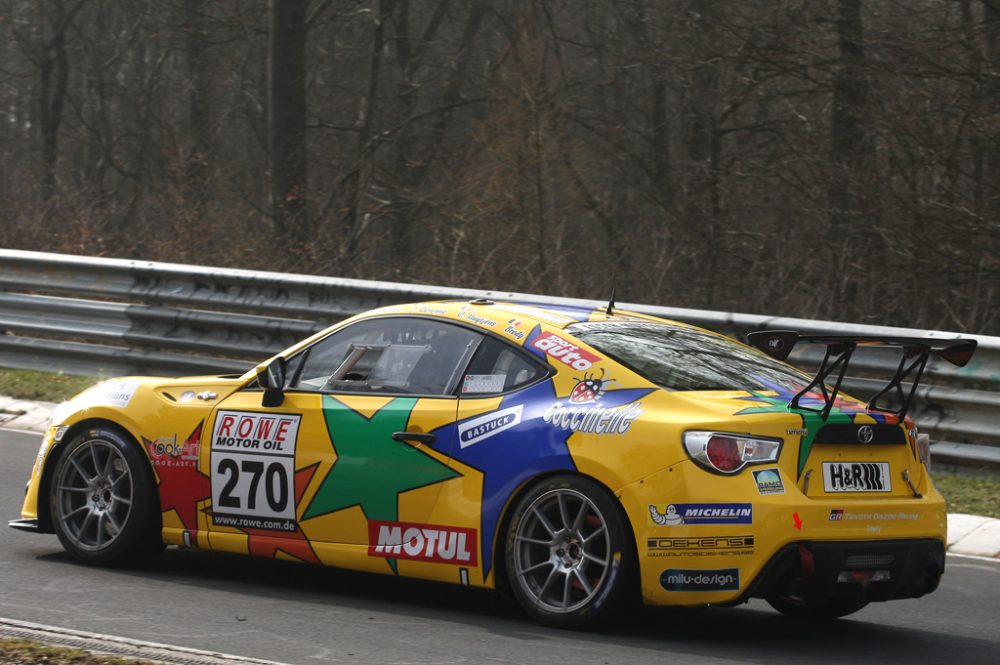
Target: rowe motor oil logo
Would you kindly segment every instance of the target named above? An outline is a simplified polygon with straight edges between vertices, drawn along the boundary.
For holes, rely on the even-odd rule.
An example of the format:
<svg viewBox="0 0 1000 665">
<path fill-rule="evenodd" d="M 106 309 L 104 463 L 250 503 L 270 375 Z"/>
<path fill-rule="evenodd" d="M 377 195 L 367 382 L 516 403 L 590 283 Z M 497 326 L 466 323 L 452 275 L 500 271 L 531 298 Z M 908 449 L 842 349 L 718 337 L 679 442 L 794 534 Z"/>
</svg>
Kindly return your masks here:
<svg viewBox="0 0 1000 665">
<path fill-rule="evenodd" d="M 370 520 L 368 524 L 369 532 L 369 541 L 368 554 L 372 556 L 469 566 L 477 566 L 477 554 L 476 550 L 477 534 L 475 529 L 447 526 L 412 523 L 380 521 Z"/>
</svg>

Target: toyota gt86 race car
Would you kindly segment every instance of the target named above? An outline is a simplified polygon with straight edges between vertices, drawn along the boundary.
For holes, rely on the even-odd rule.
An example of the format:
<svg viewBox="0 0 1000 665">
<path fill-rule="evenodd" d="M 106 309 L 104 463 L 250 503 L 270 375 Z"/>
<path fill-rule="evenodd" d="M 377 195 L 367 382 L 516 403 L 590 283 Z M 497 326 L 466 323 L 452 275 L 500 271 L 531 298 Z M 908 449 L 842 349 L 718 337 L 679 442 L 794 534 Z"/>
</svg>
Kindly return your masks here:
<svg viewBox="0 0 1000 665">
<path fill-rule="evenodd" d="M 734 605 L 759 596 L 785 614 L 832 618 L 854 612 L 871 601 L 917 597 L 934 590 L 944 570 L 945 504 L 931 482 L 907 407 L 931 353 L 959 365 L 969 361 L 975 341 L 801 336 L 788 330 L 751 333 L 750 346 L 702 329 L 633 312 L 478 300 L 390 306 L 356 316 L 307 339 L 241 376 L 179 378 L 129 377 L 102 382 L 57 408 L 40 448 L 16 528 L 56 534 L 70 554 L 87 563 L 106 564 L 143 560 L 167 545 L 240 553 L 509 591 L 529 615 L 549 625 L 579 626 L 608 616 L 632 597 L 653 605 Z M 865 343 L 900 347 L 900 370 L 868 404 L 839 393 L 840 383 L 854 348 Z M 797 343 L 823 344 L 826 358 L 814 377 L 782 362 Z"/>
</svg>

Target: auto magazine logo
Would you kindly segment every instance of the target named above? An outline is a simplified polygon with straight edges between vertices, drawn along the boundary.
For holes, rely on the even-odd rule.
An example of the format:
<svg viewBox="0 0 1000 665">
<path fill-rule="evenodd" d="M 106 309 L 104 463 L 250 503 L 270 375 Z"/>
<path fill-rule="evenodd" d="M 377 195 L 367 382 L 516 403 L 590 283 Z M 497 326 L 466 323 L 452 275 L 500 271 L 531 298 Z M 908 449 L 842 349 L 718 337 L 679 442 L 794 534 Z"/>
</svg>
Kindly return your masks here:
<svg viewBox="0 0 1000 665">
<path fill-rule="evenodd" d="M 840 492 L 891 492 L 891 484 L 889 464 L 884 462 L 823 462 L 824 490 L 829 493 Z"/>
<path fill-rule="evenodd" d="M 711 591 L 731 591 L 740 590 L 739 568 L 728 568 L 711 570 L 669 569 L 662 571 L 660 578 L 661 586 L 668 591 L 713 592 Z"/>
<path fill-rule="evenodd" d="M 520 424 L 524 405 L 516 406 L 486 414 L 458 425 L 458 432 L 461 448 L 465 448 Z"/>
<path fill-rule="evenodd" d="M 785 490 L 778 471 L 769 469 L 763 470 L 755 470 L 752 472 L 759 494 L 763 495 L 774 494 L 783 494 Z"/>
<path fill-rule="evenodd" d="M 369 536 L 368 556 L 413 560 L 467 566 L 478 566 L 476 547 L 477 535 L 476 529 L 425 524 L 369 520 L 368 524 Z"/>
<path fill-rule="evenodd" d="M 543 352 L 548 356 L 554 358 L 579 371 L 589 370 L 600 358 L 552 332 L 541 332 L 531 343 L 532 347 Z"/>
<path fill-rule="evenodd" d="M 754 553 L 754 536 L 748 535 L 733 536 L 675 537 L 647 538 L 647 555 L 652 557 L 741 555 L 749 555 Z"/>
<path fill-rule="evenodd" d="M 216 418 L 211 439 L 212 518 L 214 525 L 291 532 L 297 530 L 294 491 L 294 458 L 301 415 L 295 414 L 279 414 L 231 411 L 220 411 Z"/>
<path fill-rule="evenodd" d="M 650 504 L 648 508 L 649 512 L 650 524 L 654 526 L 664 526 L 717 524 L 732 524 L 747 525 L 752 524 L 752 504 L 748 503 L 678 503 L 666 504 L 662 509 L 657 505 Z"/>
</svg>

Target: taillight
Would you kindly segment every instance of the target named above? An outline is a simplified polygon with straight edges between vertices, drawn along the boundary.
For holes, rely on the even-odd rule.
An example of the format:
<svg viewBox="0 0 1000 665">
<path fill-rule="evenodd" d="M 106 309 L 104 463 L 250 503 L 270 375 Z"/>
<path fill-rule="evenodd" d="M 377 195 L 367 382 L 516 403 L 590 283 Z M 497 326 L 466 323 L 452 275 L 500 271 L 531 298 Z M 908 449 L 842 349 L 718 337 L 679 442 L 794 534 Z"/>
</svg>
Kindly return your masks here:
<svg viewBox="0 0 1000 665">
<path fill-rule="evenodd" d="M 783 441 L 774 439 L 767 439 L 736 434 L 701 431 L 684 432 L 683 439 L 685 449 L 692 459 L 709 470 L 725 474 L 735 474 L 747 465 L 772 463 L 777 461 Z"/>
</svg>

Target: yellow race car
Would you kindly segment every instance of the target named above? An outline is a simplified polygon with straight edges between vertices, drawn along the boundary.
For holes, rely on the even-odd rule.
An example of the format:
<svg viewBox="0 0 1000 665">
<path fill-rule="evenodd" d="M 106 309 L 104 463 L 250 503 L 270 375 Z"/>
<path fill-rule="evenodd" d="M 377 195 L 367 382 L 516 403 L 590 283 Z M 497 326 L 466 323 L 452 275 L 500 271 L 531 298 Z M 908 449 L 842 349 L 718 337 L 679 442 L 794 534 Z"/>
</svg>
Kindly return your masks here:
<svg viewBox="0 0 1000 665">
<path fill-rule="evenodd" d="M 100 383 L 56 408 L 28 484 L 21 516 L 12 527 L 57 535 L 65 549 L 81 561 L 108 565 L 151 557 L 165 545 L 216 550 L 506 590 L 539 622 L 574 627 L 608 616 L 633 597 L 653 605 L 734 605 L 759 596 L 786 614 L 831 618 L 854 612 L 873 600 L 917 597 L 934 590 L 944 570 L 945 503 L 932 484 L 906 407 L 930 353 L 962 366 L 975 349 L 975 341 L 800 336 L 787 330 L 752 333 L 749 346 L 709 331 L 633 312 L 475 300 L 391 306 L 355 316 L 307 339 L 241 376 L 180 378 L 126 377 Z M 868 404 L 840 394 L 840 382 L 855 347 L 883 343 L 902 349 L 899 372 Z M 781 362 L 797 343 L 824 344 L 827 357 L 814 377 Z"/>
</svg>

